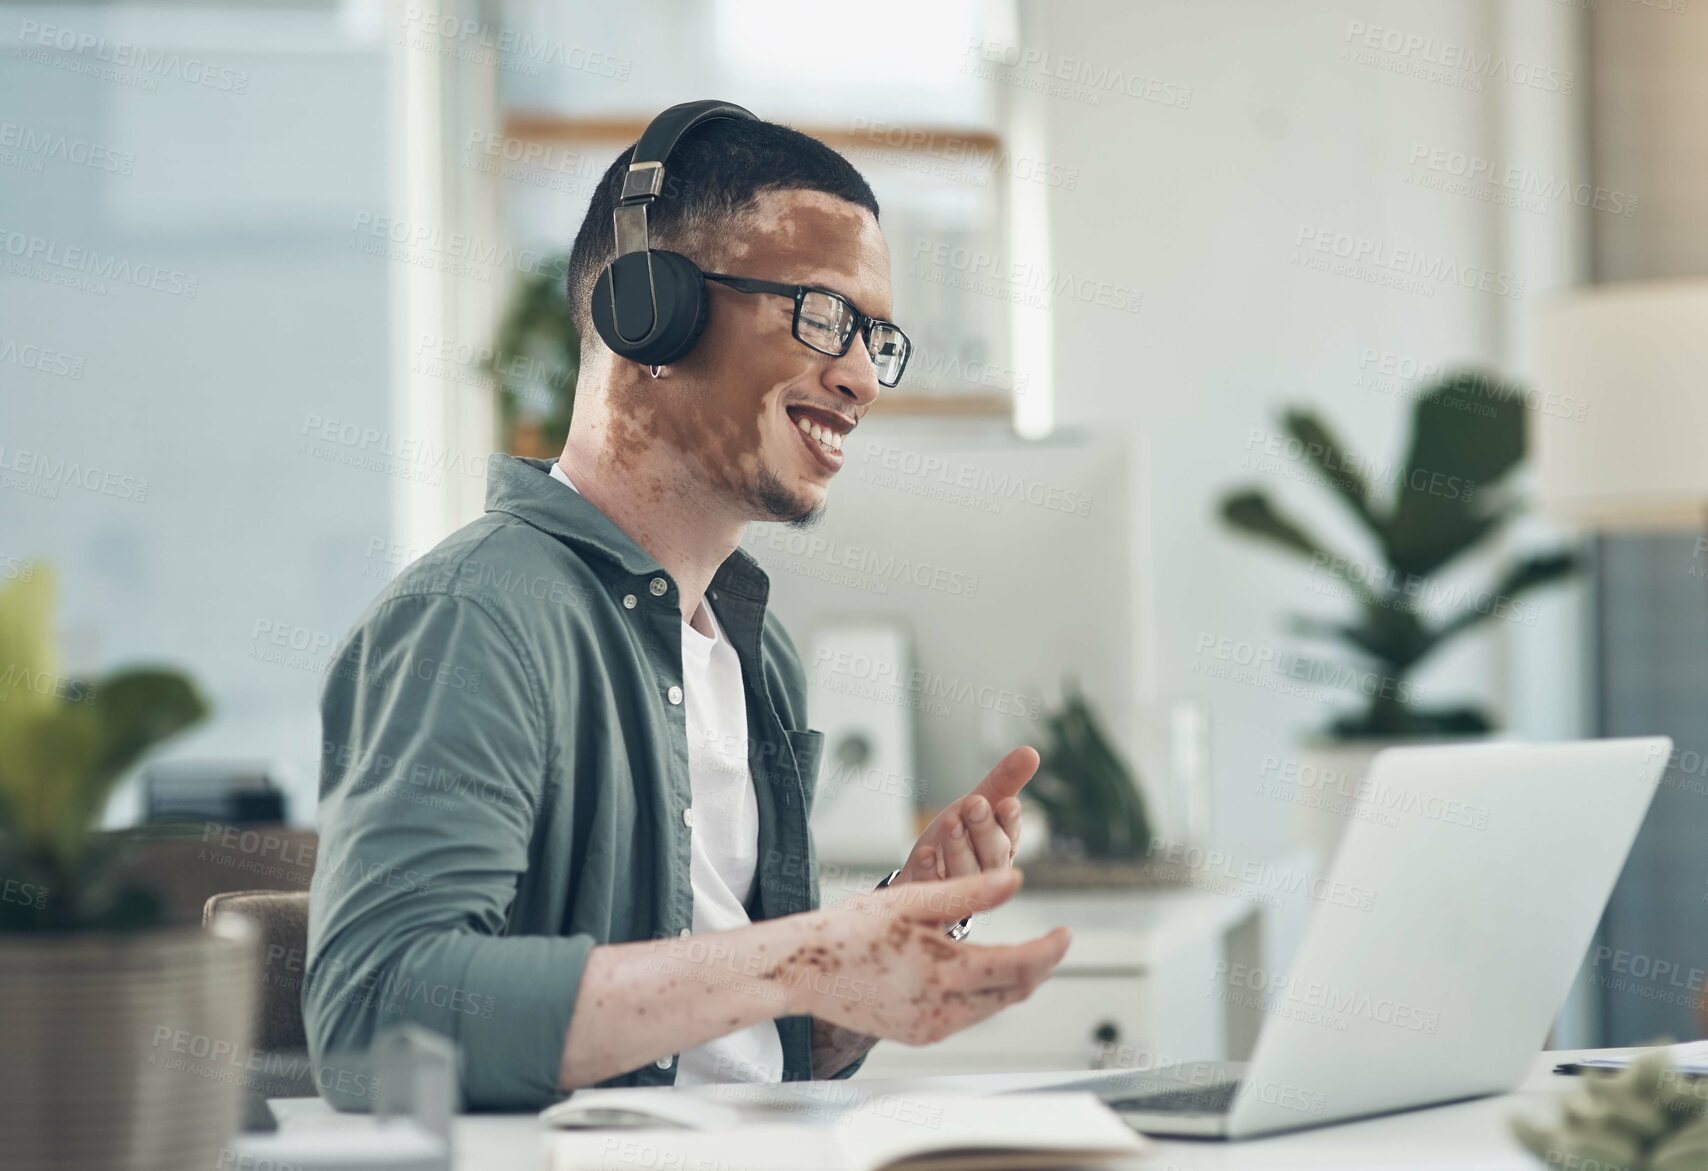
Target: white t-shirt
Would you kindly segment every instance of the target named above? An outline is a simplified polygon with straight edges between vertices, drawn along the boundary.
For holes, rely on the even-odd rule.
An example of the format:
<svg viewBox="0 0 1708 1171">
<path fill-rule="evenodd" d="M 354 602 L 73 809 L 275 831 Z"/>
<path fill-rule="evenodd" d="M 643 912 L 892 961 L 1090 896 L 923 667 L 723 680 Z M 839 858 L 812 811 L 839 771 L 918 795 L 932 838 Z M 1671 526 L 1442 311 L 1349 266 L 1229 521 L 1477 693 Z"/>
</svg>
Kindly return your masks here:
<svg viewBox="0 0 1708 1171">
<path fill-rule="evenodd" d="M 711 628 L 711 637 L 682 621 L 683 684 L 694 822 L 691 831 L 692 930 L 696 932 L 730 930 L 751 924 L 745 905 L 751 894 L 758 860 L 758 807 L 749 767 L 745 698 L 740 661 L 711 608 L 702 600 L 695 616 Z M 690 1085 L 711 1082 L 781 1082 L 783 1069 L 782 1045 L 775 1022 L 766 1021 L 680 1053 L 676 1085 Z M 574 485 L 554 460 L 550 474 L 573 489 Z"/>
</svg>

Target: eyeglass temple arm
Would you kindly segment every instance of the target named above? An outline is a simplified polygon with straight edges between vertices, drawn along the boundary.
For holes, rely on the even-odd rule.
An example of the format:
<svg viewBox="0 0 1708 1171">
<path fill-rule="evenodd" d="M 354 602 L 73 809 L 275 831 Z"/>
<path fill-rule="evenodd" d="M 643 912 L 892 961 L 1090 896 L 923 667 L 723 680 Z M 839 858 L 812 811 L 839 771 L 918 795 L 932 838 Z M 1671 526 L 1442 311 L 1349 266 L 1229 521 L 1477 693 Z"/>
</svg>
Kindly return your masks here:
<svg viewBox="0 0 1708 1171">
<path fill-rule="evenodd" d="M 796 296 L 800 286 L 786 284 L 759 279 L 712 272 L 702 273 L 705 279 L 724 284 L 741 291 L 775 293 L 792 297 Z"/>
</svg>

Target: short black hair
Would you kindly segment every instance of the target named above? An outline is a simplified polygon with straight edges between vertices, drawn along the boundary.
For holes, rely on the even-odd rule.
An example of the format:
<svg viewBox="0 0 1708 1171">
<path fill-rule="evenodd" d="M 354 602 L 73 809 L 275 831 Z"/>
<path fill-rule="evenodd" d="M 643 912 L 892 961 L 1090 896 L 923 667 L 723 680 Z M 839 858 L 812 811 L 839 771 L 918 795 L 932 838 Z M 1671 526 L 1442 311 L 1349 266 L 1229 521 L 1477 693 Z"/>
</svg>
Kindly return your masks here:
<svg viewBox="0 0 1708 1171">
<path fill-rule="evenodd" d="M 879 215 L 879 206 L 867 182 L 844 156 L 816 139 L 785 126 L 757 120 L 720 118 L 698 125 L 678 142 L 665 163 L 666 182 L 663 191 L 648 209 L 650 246 L 681 252 L 692 258 L 737 224 L 761 194 L 774 190 L 803 190 L 827 193 Z M 566 284 L 573 320 L 584 342 L 596 337 L 590 314 L 591 293 L 600 273 L 615 257 L 613 214 L 635 143 L 618 155 L 598 182 L 568 259 Z"/>
</svg>

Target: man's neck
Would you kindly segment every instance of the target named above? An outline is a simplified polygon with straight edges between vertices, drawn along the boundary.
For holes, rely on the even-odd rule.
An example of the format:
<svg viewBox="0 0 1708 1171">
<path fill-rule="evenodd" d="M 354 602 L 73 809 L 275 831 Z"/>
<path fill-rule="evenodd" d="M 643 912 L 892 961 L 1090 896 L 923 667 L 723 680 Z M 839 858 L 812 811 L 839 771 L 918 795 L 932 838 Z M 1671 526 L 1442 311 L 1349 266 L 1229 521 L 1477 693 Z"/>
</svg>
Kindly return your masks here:
<svg viewBox="0 0 1708 1171">
<path fill-rule="evenodd" d="M 712 628 L 698 609 L 715 572 L 739 545 L 747 521 L 707 506 L 716 494 L 693 485 L 681 464 L 662 465 L 650 456 L 621 463 L 607 458 L 602 448 L 584 442 L 572 431 L 558 462 L 581 494 L 669 572 L 679 587 L 683 621 L 690 621 L 701 633 L 711 636 Z"/>
</svg>

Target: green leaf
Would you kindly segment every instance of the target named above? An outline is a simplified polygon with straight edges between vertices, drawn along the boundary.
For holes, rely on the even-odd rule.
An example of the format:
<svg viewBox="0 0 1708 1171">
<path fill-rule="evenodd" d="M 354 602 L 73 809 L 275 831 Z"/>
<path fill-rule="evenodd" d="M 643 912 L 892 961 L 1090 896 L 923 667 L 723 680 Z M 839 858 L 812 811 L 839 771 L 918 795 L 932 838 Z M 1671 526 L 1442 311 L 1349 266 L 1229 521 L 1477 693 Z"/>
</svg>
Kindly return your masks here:
<svg viewBox="0 0 1708 1171">
<path fill-rule="evenodd" d="M 49 568 L 32 562 L 12 581 L 0 587 L 0 793 L 14 794 L 20 781 L 8 746 L 17 743 L 18 729 L 44 711 L 51 711 L 56 701 L 52 684 L 57 670 L 52 648 L 54 582 Z"/>
<path fill-rule="evenodd" d="M 1430 461 L 1408 460 L 1409 466 L 1445 469 L 1480 484 L 1496 484 L 1517 468 L 1525 456 L 1525 402 L 1519 387 L 1479 371 L 1463 370 L 1448 374 L 1437 386 L 1420 396 L 1415 403 L 1412 454 L 1433 456 Z"/>
<path fill-rule="evenodd" d="M 1401 572 L 1423 576 L 1436 572 L 1486 538 L 1513 514 L 1511 509 L 1501 507 L 1493 490 L 1518 464 L 1524 455 L 1524 407 L 1521 395 L 1481 373 L 1461 372 L 1451 375 L 1416 401 L 1410 445 L 1396 483 L 1396 502 L 1384 549 L 1391 564 Z"/>
<path fill-rule="evenodd" d="M 118 780 L 147 750 L 204 718 L 208 706 L 188 679 L 163 669 L 125 670 L 94 686 L 56 675 L 50 650 L 53 579 L 44 569 L 0 591 L 0 676 L 8 680 L 0 686 L 0 851 L 7 876 L 26 876 L 47 891 L 45 906 L 13 907 L 0 912 L 0 930 L 33 930 L 148 923 L 157 919 L 158 903 L 148 892 L 118 884 L 111 867 L 116 851 L 92 828 Z"/>
<path fill-rule="evenodd" d="M 1283 413 L 1283 425 L 1288 434 L 1302 445 L 1305 459 L 1318 469 L 1328 485 L 1346 504 L 1356 518 L 1379 542 L 1386 537 L 1385 523 L 1372 510 L 1371 487 L 1347 454 L 1339 439 L 1325 422 L 1313 412 L 1294 409 Z"/>
<path fill-rule="evenodd" d="M 1261 491 L 1247 490 L 1228 495 L 1222 502 L 1221 513 L 1225 521 L 1237 530 L 1258 539 L 1265 540 L 1310 559 L 1333 559 L 1326 547 L 1301 527 L 1279 513 Z"/>
<path fill-rule="evenodd" d="M 1150 830 L 1142 793 L 1134 777 L 1111 747 L 1076 681 L 1065 680 L 1063 706 L 1045 712 L 1039 776 L 1029 784 L 1026 794 L 1041 805 L 1049 819 L 1052 840 L 1077 843 L 1089 858 L 1138 858 L 1149 852 Z"/>
<path fill-rule="evenodd" d="M 89 700 L 98 718 L 100 733 L 100 755 L 87 803 L 90 813 L 98 812 L 105 802 L 112 785 L 151 748 L 203 720 L 209 712 L 208 704 L 189 679 L 176 672 L 155 668 L 131 670 L 104 678 Z"/>
<path fill-rule="evenodd" d="M 1555 1138 L 1552 1130 L 1522 1117 L 1512 1119 L 1512 1129 L 1520 1144 L 1545 1164 L 1557 1156 L 1554 1151 Z"/>
<path fill-rule="evenodd" d="M 78 793 L 99 758 L 99 736 L 92 711 L 83 707 L 66 706 L 40 713 L 16 728 L 17 738 L 4 748 L 16 776 L 28 782 L 9 795 L 8 811 L 16 820 L 4 827 L 23 853 L 41 855 L 61 866 L 70 865 L 78 854 L 86 824 L 78 814 Z"/>
<path fill-rule="evenodd" d="M 1492 617 L 1501 615 L 1506 603 L 1531 590 L 1569 576 L 1578 570 L 1578 560 L 1568 551 L 1526 558 L 1510 568 L 1499 581 L 1492 592 L 1494 602 L 1474 602 L 1459 613 L 1439 626 L 1433 639 L 1437 643 L 1442 643 Z"/>
<path fill-rule="evenodd" d="M 1076 731 L 1084 766 L 1098 777 L 1109 802 L 1110 846 L 1115 856 L 1142 857 L 1149 849 L 1150 829 L 1142 794 L 1133 775 L 1111 747 L 1077 684 L 1070 680 L 1066 688 L 1065 716 L 1068 726 Z"/>
<path fill-rule="evenodd" d="M 1701 1171 L 1708 1166 L 1708 1120 L 1701 1120 L 1687 1126 L 1657 1144 L 1650 1157 L 1649 1171 Z"/>
<path fill-rule="evenodd" d="M 1078 741 L 1076 728 L 1072 727 L 1065 710 L 1046 713 L 1046 725 L 1049 729 L 1048 769 L 1061 783 L 1061 807 L 1052 815 L 1052 837 L 1078 842 L 1090 857 L 1105 857 L 1111 850 L 1111 826 L 1107 811 L 1107 796 L 1100 777 L 1089 769 Z"/>
</svg>

